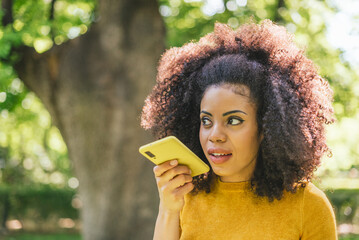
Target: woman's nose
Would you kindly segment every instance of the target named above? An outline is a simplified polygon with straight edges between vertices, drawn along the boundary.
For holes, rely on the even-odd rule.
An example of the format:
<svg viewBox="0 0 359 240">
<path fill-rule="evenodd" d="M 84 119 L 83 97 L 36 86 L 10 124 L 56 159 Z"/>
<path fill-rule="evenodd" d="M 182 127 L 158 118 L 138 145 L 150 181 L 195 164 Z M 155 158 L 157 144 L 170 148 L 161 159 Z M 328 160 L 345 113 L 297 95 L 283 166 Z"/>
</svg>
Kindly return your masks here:
<svg viewBox="0 0 359 240">
<path fill-rule="evenodd" d="M 209 141 L 214 142 L 225 142 L 227 138 L 225 134 L 221 128 L 221 127 L 217 125 L 218 126 L 213 126 L 212 130 L 210 134 Z"/>
</svg>

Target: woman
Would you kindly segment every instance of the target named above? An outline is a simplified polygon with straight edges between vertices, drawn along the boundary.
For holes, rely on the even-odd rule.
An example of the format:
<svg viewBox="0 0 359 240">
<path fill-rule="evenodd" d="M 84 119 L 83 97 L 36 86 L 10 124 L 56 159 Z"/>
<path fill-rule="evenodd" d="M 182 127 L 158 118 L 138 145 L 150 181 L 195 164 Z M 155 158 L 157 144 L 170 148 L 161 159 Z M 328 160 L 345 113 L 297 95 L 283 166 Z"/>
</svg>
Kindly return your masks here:
<svg viewBox="0 0 359 240">
<path fill-rule="evenodd" d="M 260 25 L 247 24 L 234 31 L 226 25 L 216 23 L 214 32 L 200 39 L 198 43 L 189 43 L 180 48 L 169 49 L 162 57 L 158 69 L 157 84 L 146 100 L 142 115 L 142 126 L 153 131 L 158 138 L 175 135 L 211 167 L 210 172 L 192 179 L 189 168 L 172 159 L 154 168 L 160 199 L 159 211 L 153 239 L 264 239 L 268 240 L 291 239 L 329 240 L 337 239 L 334 212 L 325 194 L 310 182 L 314 171 L 320 165 L 320 159 L 328 150 L 325 139 L 323 124 L 333 123 L 332 93 L 327 82 L 318 75 L 316 68 L 295 45 L 285 29 L 267 20 Z"/>
</svg>

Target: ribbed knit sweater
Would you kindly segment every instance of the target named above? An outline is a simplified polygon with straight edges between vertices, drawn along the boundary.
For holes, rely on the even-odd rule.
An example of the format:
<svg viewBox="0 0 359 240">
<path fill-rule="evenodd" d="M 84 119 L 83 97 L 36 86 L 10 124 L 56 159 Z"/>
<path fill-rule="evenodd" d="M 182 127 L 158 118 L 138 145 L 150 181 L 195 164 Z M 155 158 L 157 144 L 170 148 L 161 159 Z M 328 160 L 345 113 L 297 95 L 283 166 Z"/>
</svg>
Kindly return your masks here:
<svg viewBox="0 0 359 240">
<path fill-rule="evenodd" d="M 333 210 L 331 205 L 324 193 L 311 183 L 308 183 L 305 188 L 299 188 L 295 194 L 285 191 L 281 200 L 276 200 L 269 202 L 267 198 L 256 196 L 253 192 L 249 190 L 249 182 L 231 183 L 227 183 L 221 182 L 218 177 L 209 194 L 202 192 L 196 195 L 187 194 L 185 197 L 185 204 L 180 216 L 180 222 L 181 240 L 208 240 L 212 239 L 225 240 L 319 240 L 336 240 L 337 238 L 335 218 Z"/>
</svg>

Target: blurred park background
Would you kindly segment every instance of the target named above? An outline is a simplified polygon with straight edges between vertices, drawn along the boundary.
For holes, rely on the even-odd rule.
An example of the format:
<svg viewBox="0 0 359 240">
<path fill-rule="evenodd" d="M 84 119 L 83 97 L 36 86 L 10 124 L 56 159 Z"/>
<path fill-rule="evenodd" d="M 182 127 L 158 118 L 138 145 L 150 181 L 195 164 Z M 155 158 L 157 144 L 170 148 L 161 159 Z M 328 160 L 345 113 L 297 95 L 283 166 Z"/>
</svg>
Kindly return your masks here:
<svg viewBox="0 0 359 240">
<path fill-rule="evenodd" d="M 152 168 L 137 153 L 139 142 L 131 140 L 129 144 L 134 151 L 131 162 L 135 157 L 137 162 L 123 166 L 135 179 L 144 175 L 151 185 L 149 197 L 140 200 L 128 209 L 135 209 L 137 204 L 146 204 L 150 207 L 134 213 L 119 214 L 114 212 L 107 222 L 100 216 L 82 210 L 98 205 L 102 213 L 105 208 L 110 213 L 120 205 L 126 209 L 126 202 L 141 198 L 141 191 L 133 192 L 124 190 L 125 186 L 113 184 L 121 194 L 107 202 L 99 196 L 87 199 L 90 194 L 106 195 L 108 191 L 101 193 L 107 182 L 100 181 L 107 172 L 113 177 L 107 181 L 126 183 L 127 176 L 119 167 L 116 173 L 102 166 L 105 160 L 95 154 L 98 160 L 88 161 L 92 168 L 86 166 L 85 156 L 79 153 L 90 151 L 89 159 L 98 143 L 86 142 L 98 137 L 99 129 L 92 128 L 103 115 L 112 117 L 111 113 L 101 114 L 100 109 L 105 107 L 108 111 L 135 108 L 134 117 L 131 121 L 140 133 L 138 118 L 142 102 L 154 83 L 156 65 L 162 51 L 167 48 L 195 40 L 212 31 L 215 22 L 227 23 L 234 28 L 251 20 L 258 21 L 268 18 L 284 26 L 294 34 L 296 42 L 317 65 L 321 74 L 329 81 L 334 93 L 334 106 L 337 122 L 327 128 L 328 142 L 333 154 L 324 158 L 322 166 L 317 170 L 315 184 L 326 192 L 335 209 L 340 239 L 359 239 L 359 0 L 188 0 L 108 1 L 110 5 L 94 0 L 2 0 L 0 14 L 1 23 L 0 30 L 0 218 L 1 224 L 0 239 L 81 239 L 81 231 L 88 233 L 84 239 L 91 239 L 91 227 L 97 221 L 115 225 L 113 238 L 99 234 L 92 239 L 121 239 L 142 239 L 126 232 L 127 225 L 116 227 L 126 221 L 126 216 L 130 216 L 132 224 L 149 232 L 153 227 L 156 210 L 157 193 L 151 175 Z M 124 81 L 119 75 L 113 79 L 126 82 L 117 85 L 105 77 L 99 77 L 99 82 L 77 83 L 80 73 L 91 80 L 89 57 L 96 65 L 96 57 L 90 54 L 102 51 L 97 64 L 101 65 L 101 59 L 109 56 L 111 68 L 103 67 L 95 71 L 104 73 L 116 69 L 115 74 L 127 73 Z M 123 127 L 119 130 L 111 125 L 127 123 L 121 120 L 110 124 L 109 131 L 104 133 L 103 139 L 112 138 L 111 133 L 129 136 L 138 134 Z M 163 23 L 158 25 L 156 34 L 147 30 L 142 23 L 158 15 Z M 136 54 L 136 40 L 142 46 L 153 42 L 157 47 L 156 52 L 140 50 Z M 128 85 L 138 99 L 125 101 L 119 94 L 125 94 Z M 97 166 L 102 175 L 95 179 L 102 183 L 98 185 L 87 178 Z M 73 52 L 77 54 L 71 65 L 75 68 L 62 68 Z M 141 60 L 153 54 L 148 65 L 152 70 L 141 68 Z M 143 73 L 135 85 L 128 83 L 135 78 L 136 71 Z M 86 111 L 76 107 L 80 101 L 91 106 Z M 118 98 L 123 100 L 127 107 L 114 105 Z M 86 43 L 101 37 L 99 45 Z M 119 162 L 130 156 L 118 154 Z M 99 192 L 87 191 L 95 184 Z M 135 94 L 140 85 L 145 86 L 140 94 Z M 72 129 L 77 119 L 81 123 L 80 127 Z M 101 41 L 105 41 L 110 51 L 106 52 Z M 132 187 L 143 183 L 130 180 Z M 110 94 L 114 94 L 115 100 L 105 98 Z M 84 92 L 91 92 L 87 101 Z M 69 85 L 63 85 L 66 81 L 60 79 L 69 79 Z M 73 95 L 66 95 L 66 91 L 73 91 Z M 72 102 L 62 102 L 65 97 Z M 75 143 L 83 141 L 79 148 Z M 103 143 L 102 150 L 109 146 Z M 96 105 L 105 102 L 101 108 Z M 138 32 L 143 35 L 131 36 Z M 154 41 L 152 34 L 158 36 Z M 67 106 L 70 116 L 65 112 Z M 121 57 L 111 56 L 118 53 Z M 46 65 L 39 61 L 43 58 Z M 136 70 L 127 72 L 127 68 Z"/>
</svg>

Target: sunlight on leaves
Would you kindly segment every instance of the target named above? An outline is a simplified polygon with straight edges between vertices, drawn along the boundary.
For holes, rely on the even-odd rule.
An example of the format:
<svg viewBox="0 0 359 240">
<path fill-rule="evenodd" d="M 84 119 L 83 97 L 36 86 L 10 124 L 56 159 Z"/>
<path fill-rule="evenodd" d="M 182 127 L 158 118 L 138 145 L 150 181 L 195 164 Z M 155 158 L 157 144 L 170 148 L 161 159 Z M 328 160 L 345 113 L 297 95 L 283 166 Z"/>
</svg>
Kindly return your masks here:
<svg viewBox="0 0 359 240">
<path fill-rule="evenodd" d="M 42 53 L 50 49 L 53 45 L 53 41 L 49 38 L 43 37 L 45 38 L 37 38 L 35 39 L 33 44 L 35 49 L 38 53 Z"/>
</svg>

